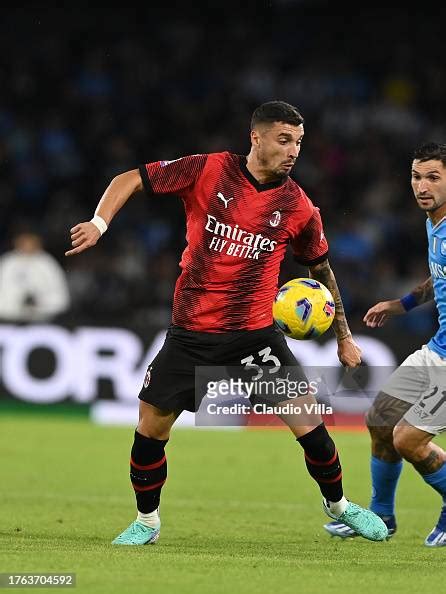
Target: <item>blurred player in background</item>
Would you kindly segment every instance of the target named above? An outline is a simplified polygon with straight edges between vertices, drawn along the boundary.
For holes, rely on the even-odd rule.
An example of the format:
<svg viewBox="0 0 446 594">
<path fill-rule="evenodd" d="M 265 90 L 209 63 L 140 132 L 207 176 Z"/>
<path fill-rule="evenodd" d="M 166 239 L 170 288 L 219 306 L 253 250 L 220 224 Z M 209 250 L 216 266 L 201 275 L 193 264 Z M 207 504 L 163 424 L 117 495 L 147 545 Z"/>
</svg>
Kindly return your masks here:
<svg viewBox="0 0 446 594">
<path fill-rule="evenodd" d="M 409 294 L 402 298 L 378 303 L 365 314 L 364 321 L 369 327 L 382 327 L 391 316 L 403 314 L 415 307 L 434 299 L 439 313 L 439 329 L 433 338 L 419 350 L 410 355 L 392 375 L 377 397 L 366 417 L 372 443 L 371 473 L 373 490 L 370 508 L 383 518 L 391 536 L 397 530 L 394 507 L 395 494 L 402 467 L 402 459 L 408 460 L 421 475 L 425 482 L 441 495 L 443 503 L 437 524 L 425 539 L 425 545 L 432 547 L 446 546 L 446 452 L 431 440 L 446 429 L 446 144 L 429 143 L 414 151 L 411 181 L 413 191 L 419 207 L 427 213 L 428 259 L 431 276 Z M 332 522 L 324 526 L 332 535 L 343 537 L 356 536 L 355 532 L 341 522 Z"/>
<path fill-rule="evenodd" d="M 260 105 L 253 113 L 251 124 L 251 150 L 247 157 L 229 153 L 197 154 L 170 161 L 158 161 L 124 173 L 113 179 L 100 201 L 92 220 L 71 228 L 72 247 L 66 255 L 77 254 L 96 244 L 114 216 L 134 193 L 144 188 L 148 194 L 176 194 L 182 198 L 186 214 L 188 243 L 181 260 L 182 272 L 176 283 L 173 310 L 173 322 L 167 333 L 164 345 L 148 369 L 140 395 L 140 416 L 131 452 L 130 475 L 137 502 L 137 519 L 112 543 L 126 545 L 153 543 L 158 539 L 160 529 L 159 506 L 161 490 L 167 475 L 165 448 L 173 424 L 183 410 L 196 411 L 198 406 L 195 390 L 195 367 L 223 365 L 252 367 L 266 365 L 299 367 L 283 335 L 273 324 L 272 303 L 276 293 L 280 265 L 289 242 L 297 260 L 309 268 L 311 276 L 327 286 L 336 301 L 336 316 L 333 327 L 337 337 L 339 359 L 347 368 L 360 365 L 360 350 L 353 340 L 345 316 L 339 291 L 327 258 L 328 247 L 319 213 L 305 193 L 289 176 L 299 154 L 304 133 L 303 118 L 295 107 L 279 100 Z M 304 450 L 308 471 L 319 485 L 326 514 L 351 526 L 369 540 L 384 540 L 388 529 L 377 515 L 348 501 L 343 495 L 341 467 L 335 445 L 318 414 L 307 420 L 283 417 Z M 317 402 L 308 395 L 307 401 Z"/>
</svg>

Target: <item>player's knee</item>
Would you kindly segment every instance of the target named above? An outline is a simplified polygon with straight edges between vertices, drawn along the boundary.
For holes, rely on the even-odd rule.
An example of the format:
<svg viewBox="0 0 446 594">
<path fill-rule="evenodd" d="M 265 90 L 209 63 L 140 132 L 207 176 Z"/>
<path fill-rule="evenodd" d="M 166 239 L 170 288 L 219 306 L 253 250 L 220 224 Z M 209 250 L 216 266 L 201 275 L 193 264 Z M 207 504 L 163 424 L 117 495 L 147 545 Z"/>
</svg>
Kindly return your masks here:
<svg viewBox="0 0 446 594">
<path fill-rule="evenodd" d="M 165 440 L 169 439 L 170 433 L 170 427 L 159 426 L 158 424 L 153 423 L 153 421 L 149 422 L 145 421 L 144 419 L 140 419 L 138 423 L 137 429 L 138 433 L 146 437 L 161 440 Z"/>
<path fill-rule="evenodd" d="M 139 420 L 137 430 L 140 434 L 154 439 L 163 440 L 169 439 L 171 428 L 176 418 L 176 414 L 164 412 L 149 404 L 142 402 L 140 403 Z"/>
<path fill-rule="evenodd" d="M 423 460 L 425 445 L 416 441 L 410 433 L 404 426 L 396 426 L 393 431 L 393 442 L 395 450 L 399 453 L 401 457 L 410 462 L 417 462 L 422 459 Z"/>
<path fill-rule="evenodd" d="M 386 426 L 383 422 L 382 418 L 377 409 L 373 405 L 366 414 L 365 418 L 367 427 L 373 441 L 387 442 L 392 445 L 393 439 L 393 426 Z"/>
</svg>

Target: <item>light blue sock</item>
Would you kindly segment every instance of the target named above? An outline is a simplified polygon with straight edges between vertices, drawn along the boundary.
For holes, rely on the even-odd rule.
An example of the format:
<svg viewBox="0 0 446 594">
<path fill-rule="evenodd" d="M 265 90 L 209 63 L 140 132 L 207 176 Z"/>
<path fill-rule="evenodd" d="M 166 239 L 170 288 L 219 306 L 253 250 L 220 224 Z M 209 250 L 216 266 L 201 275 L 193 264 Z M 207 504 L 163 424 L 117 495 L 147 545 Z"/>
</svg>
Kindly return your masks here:
<svg viewBox="0 0 446 594">
<path fill-rule="evenodd" d="M 442 467 L 438 470 L 433 473 L 422 476 L 425 482 L 435 489 L 445 500 L 446 498 L 446 463 L 444 463 Z"/>
<path fill-rule="evenodd" d="M 372 455 L 371 460 L 372 496 L 370 506 L 369 506 L 372 511 L 382 516 L 390 516 L 394 515 L 395 499 L 395 494 L 397 485 L 403 465 L 402 461 L 394 462 L 387 462 L 373 456 Z"/>
</svg>

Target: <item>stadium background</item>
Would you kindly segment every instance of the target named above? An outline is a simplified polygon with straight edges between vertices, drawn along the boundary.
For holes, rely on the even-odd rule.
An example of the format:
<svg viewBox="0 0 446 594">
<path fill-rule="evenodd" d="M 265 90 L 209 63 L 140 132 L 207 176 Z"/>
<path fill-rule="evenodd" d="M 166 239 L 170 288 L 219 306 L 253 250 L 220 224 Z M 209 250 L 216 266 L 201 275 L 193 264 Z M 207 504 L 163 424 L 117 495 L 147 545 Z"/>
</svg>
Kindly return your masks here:
<svg viewBox="0 0 446 594">
<path fill-rule="evenodd" d="M 100 326 L 131 329 L 149 348 L 156 333 L 168 325 L 180 253 L 184 246 L 184 221 L 181 203 L 173 198 L 148 199 L 142 194 L 133 198 L 115 219 L 97 248 L 70 260 L 64 259 L 71 225 L 91 217 L 98 199 L 114 174 L 152 160 L 171 159 L 190 153 L 227 150 L 246 154 L 249 149 L 249 117 L 256 104 L 278 97 L 298 106 L 306 118 L 306 139 L 293 175 L 321 209 L 330 246 L 330 259 L 337 276 L 353 333 L 370 335 L 391 348 L 397 362 L 428 338 L 436 327 L 435 311 L 430 304 L 390 323 L 381 331 L 368 333 L 361 318 L 376 300 L 401 296 L 427 276 L 424 221 L 411 196 L 409 170 L 413 148 L 421 142 L 446 138 L 443 108 L 446 90 L 442 60 L 441 24 L 429 15 L 390 12 L 386 18 L 368 9 L 357 15 L 333 10 L 329 2 L 278 1 L 226 3 L 223 11 L 213 13 L 213 4 L 197 3 L 186 8 L 177 3 L 108 11 L 105 17 L 99 8 L 57 7 L 36 3 L 10 9 L 1 22 L 0 50 L 2 55 L 0 111 L 0 254 L 10 249 L 12 235 L 24 224 L 42 233 L 46 249 L 60 261 L 66 272 L 72 299 L 71 309 L 54 322 L 70 328 Z M 51 353 L 45 357 L 34 352 L 29 363 L 39 377 L 48 377 L 52 372 Z M 287 257 L 282 268 L 281 281 L 308 274 Z"/>
<path fill-rule="evenodd" d="M 20 3 L 3 10 L 0 26 L 0 254 L 6 253 L 16 230 L 26 225 L 43 234 L 46 249 L 64 265 L 70 287 L 73 307 L 48 325 L 0 324 L 0 427 L 1 477 L 0 572 L 76 572 L 81 592 L 136 592 L 146 585 L 151 592 L 222 593 L 304 592 L 308 593 L 442 590 L 445 581 L 438 551 L 427 550 L 421 543 L 438 517 L 439 499 L 406 464 L 397 497 L 399 533 L 390 543 L 341 542 L 326 537 L 318 493 L 287 431 L 234 431 L 178 430 L 169 442 L 169 478 L 163 494 L 163 533 L 158 547 L 122 551 L 108 544 L 133 516 L 134 502 L 127 475 L 132 427 L 104 427 L 89 422 L 91 403 L 129 406 L 130 416 L 119 410 L 120 421 L 135 423 L 135 394 L 143 377 L 145 364 L 169 322 L 172 292 L 184 243 L 184 219 L 177 200 L 136 196 L 116 218 L 96 248 L 79 257 L 64 260 L 72 224 L 90 219 L 100 195 L 113 176 L 142 162 L 206 151 L 249 152 L 249 117 L 256 104 L 276 97 L 298 105 L 306 119 L 306 137 L 294 175 L 322 211 L 335 270 L 353 332 L 376 365 L 400 360 L 428 338 L 436 327 L 435 310 L 428 304 L 372 333 L 362 325 L 362 315 L 375 300 L 402 295 L 428 275 L 424 218 L 414 202 L 408 180 L 412 149 L 422 141 L 446 139 L 444 112 L 446 90 L 443 23 L 434 10 L 362 6 L 355 11 L 342 2 L 284 0 L 232 2 L 152 3 L 100 7 L 93 3 Z M 370 493 L 368 434 L 362 432 L 336 431 L 335 439 L 343 460 L 345 492 L 360 504 L 367 505 Z M 295 347 L 310 361 L 336 361 L 330 336 Z M 307 273 L 286 258 L 280 277 L 284 280 Z"/>
</svg>

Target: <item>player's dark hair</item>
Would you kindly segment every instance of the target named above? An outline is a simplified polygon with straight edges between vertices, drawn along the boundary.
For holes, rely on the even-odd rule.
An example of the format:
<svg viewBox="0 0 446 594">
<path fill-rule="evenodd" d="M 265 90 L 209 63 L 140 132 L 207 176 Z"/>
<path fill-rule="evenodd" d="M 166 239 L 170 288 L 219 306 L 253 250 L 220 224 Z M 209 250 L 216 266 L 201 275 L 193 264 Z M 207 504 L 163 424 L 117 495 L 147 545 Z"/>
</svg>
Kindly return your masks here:
<svg viewBox="0 0 446 594">
<path fill-rule="evenodd" d="M 252 115 L 251 122 L 251 131 L 259 124 L 267 123 L 282 122 L 297 126 L 304 123 L 304 119 L 303 117 L 297 108 L 283 101 L 270 101 L 263 104 L 256 108 Z"/>
<path fill-rule="evenodd" d="M 431 143 L 426 143 L 414 150 L 413 159 L 423 162 L 430 160 L 437 160 L 442 162 L 443 166 L 446 166 L 446 144 L 441 144 L 433 142 L 429 142 Z"/>
</svg>

